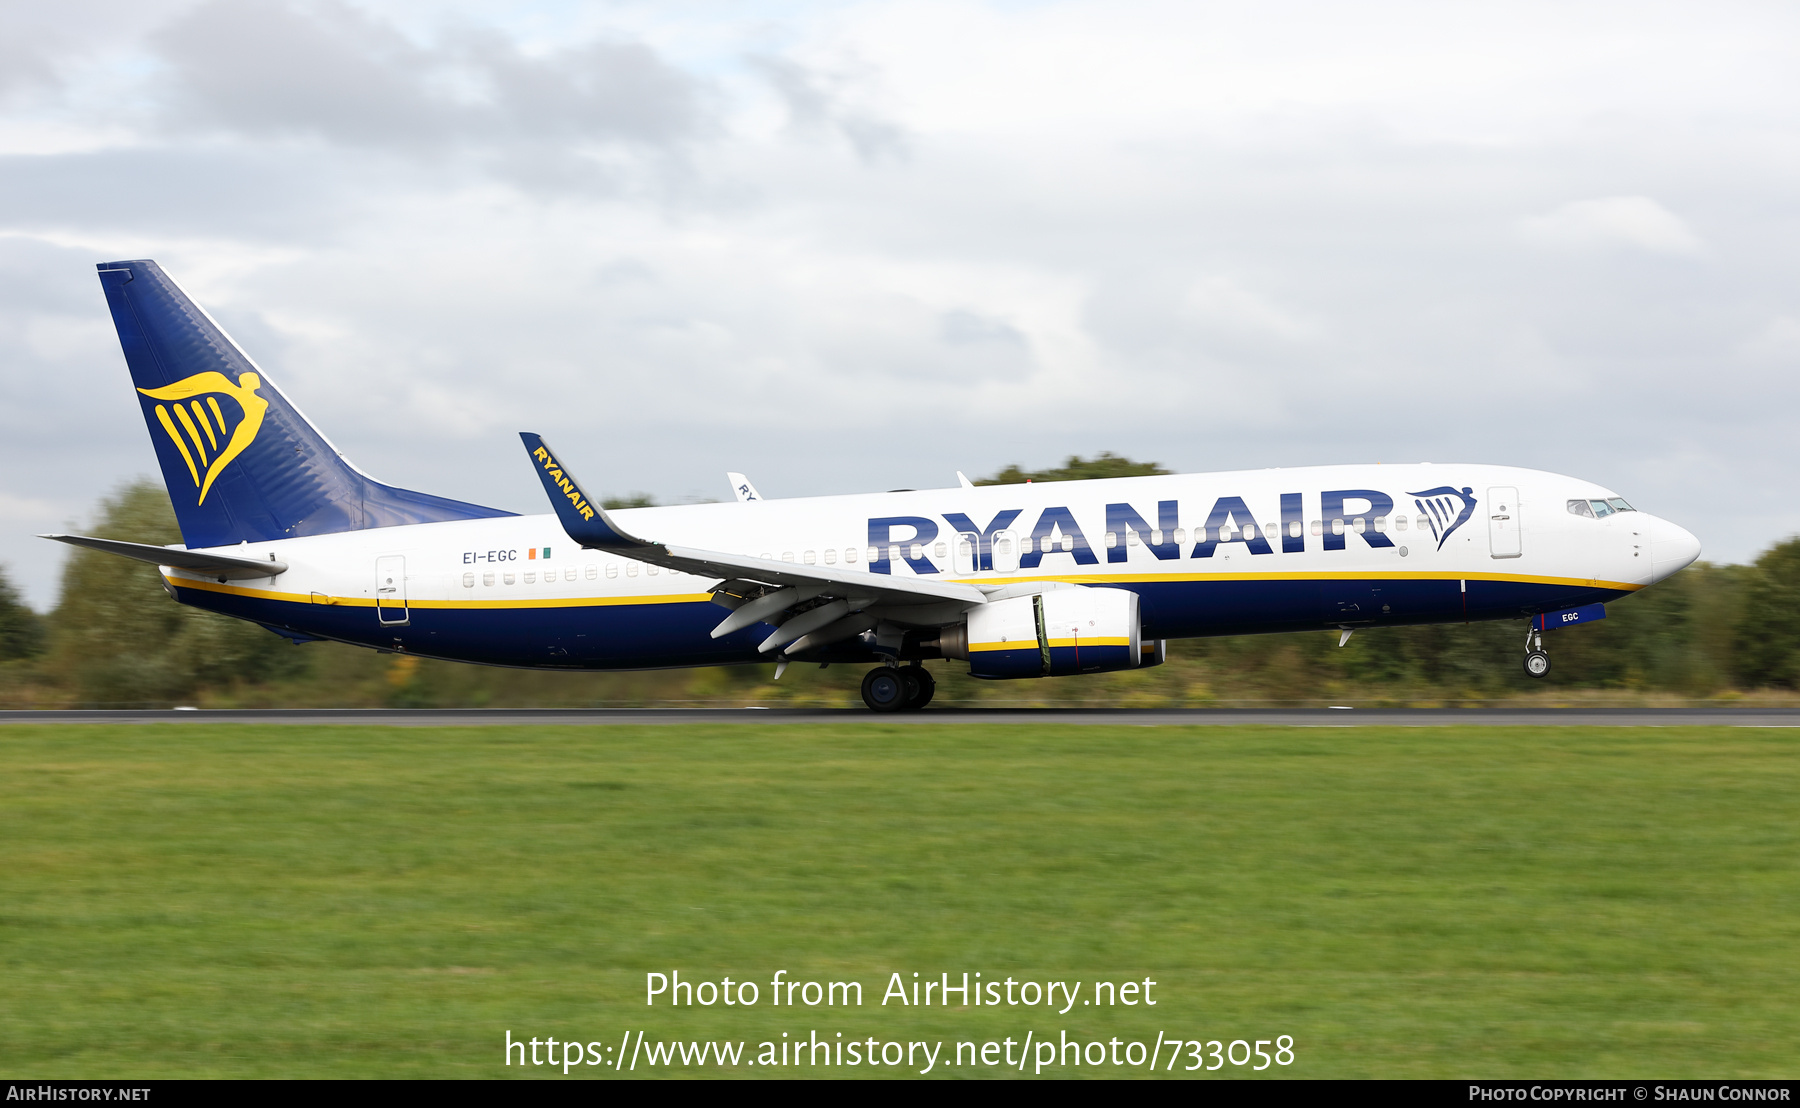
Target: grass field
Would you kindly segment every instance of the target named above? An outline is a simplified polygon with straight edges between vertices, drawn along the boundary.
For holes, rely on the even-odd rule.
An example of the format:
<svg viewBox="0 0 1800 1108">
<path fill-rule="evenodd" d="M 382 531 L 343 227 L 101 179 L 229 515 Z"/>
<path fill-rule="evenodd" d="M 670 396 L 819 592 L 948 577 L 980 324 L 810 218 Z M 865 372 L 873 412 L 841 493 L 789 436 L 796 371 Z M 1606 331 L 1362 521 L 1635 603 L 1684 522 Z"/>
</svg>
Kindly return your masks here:
<svg viewBox="0 0 1800 1108">
<path fill-rule="evenodd" d="M 1295 1039 L 1296 1062 L 1268 1076 L 1792 1076 L 1800 1040 L 1800 763 L 1793 731 L 1741 729 L 1354 729 L 899 726 L 870 724 L 779 727 L 407 728 L 188 725 L 0 727 L 0 1073 L 12 1077 L 561 1075 L 502 1065 L 502 1035 L 614 1043 L 640 1027 L 648 1039 L 831 1037 L 976 1042 L 1066 1032 L 1084 1040 Z M 891 972 L 1155 982 L 1156 1008 L 906 1008 L 878 1003 Z M 645 972 L 677 969 L 687 978 L 759 981 L 756 1007 L 645 1008 Z M 861 980 L 862 1008 L 770 1008 L 768 982 L 777 969 L 796 979 Z M 940 1064 L 934 1076 L 985 1076 L 1017 1071 Z M 1050 1071 L 1071 1076 L 1123 1076 L 1110 1066 Z M 634 1077 L 720 1071 L 638 1066 Z M 896 1069 L 818 1069 L 819 1074 L 894 1076 Z"/>
</svg>

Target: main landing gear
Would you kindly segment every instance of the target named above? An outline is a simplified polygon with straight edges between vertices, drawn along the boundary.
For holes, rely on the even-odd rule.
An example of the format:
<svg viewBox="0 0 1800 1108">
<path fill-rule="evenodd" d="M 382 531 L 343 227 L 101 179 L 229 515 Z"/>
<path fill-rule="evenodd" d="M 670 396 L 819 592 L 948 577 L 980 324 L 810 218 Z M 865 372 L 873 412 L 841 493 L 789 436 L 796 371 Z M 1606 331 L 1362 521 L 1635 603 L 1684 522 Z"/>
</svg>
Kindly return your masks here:
<svg viewBox="0 0 1800 1108">
<path fill-rule="evenodd" d="M 906 666 L 882 666 L 870 671 L 863 679 L 861 689 L 865 704 L 872 710 L 878 712 L 890 712 L 921 709 L 931 701 L 935 691 L 935 682 L 929 671 L 921 665 L 913 664 Z"/>
<path fill-rule="evenodd" d="M 1534 678 L 1542 678 L 1550 672 L 1551 666 L 1550 658 L 1543 648 L 1541 630 L 1534 624 L 1528 632 L 1526 643 L 1527 651 L 1523 663 L 1526 674 Z"/>
</svg>

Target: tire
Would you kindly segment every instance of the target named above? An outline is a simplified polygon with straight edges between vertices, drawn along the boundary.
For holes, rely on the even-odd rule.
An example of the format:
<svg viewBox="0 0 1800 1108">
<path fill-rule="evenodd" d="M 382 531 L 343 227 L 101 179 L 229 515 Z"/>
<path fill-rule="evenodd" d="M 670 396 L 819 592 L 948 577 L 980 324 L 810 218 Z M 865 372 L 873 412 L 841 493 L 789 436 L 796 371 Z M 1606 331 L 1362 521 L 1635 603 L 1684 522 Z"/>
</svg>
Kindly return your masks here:
<svg viewBox="0 0 1800 1108">
<path fill-rule="evenodd" d="M 910 680 L 899 668 L 882 666 L 868 672 L 863 679 L 861 689 L 862 697 L 867 707 L 878 713 L 894 712 L 904 709 L 914 697 L 918 686 L 916 680 Z"/>
<path fill-rule="evenodd" d="M 914 679 L 916 690 L 915 694 L 906 706 L 906 710 L 918 710 L 924 708 L 931 700 L 935 692 L 935 680 L 927 669 L 920 665 L 912 665 L 905 668 L 905 672 Z"/>
<path fill-rule="evenodd" d="M 1550 672 L 1551 665 L 1549 655 L 1542 651 L 1533 651 L 1526 655 L 1524 661 L 1524 668 L 1527 675 L 1534 678 L 1542 678 Z"/>
</svg>

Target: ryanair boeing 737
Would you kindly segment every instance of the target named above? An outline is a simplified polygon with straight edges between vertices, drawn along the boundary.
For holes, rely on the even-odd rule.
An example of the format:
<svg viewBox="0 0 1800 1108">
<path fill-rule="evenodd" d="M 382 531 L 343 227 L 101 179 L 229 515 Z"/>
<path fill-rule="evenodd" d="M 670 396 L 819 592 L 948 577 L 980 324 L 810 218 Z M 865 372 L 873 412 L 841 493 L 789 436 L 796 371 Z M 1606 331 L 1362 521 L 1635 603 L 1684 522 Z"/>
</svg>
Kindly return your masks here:
<svg viewBox="0 0 1800 1108">
<path fill-rule="evenodd" d="M 1667 578 L 1700 555 L 1695 536 L 1593 483 L 1545 472 L 1483 464 L 1354 465 L 1045 483 L 769 500 L 734 473 L 735 502 L 606 511 L 586 493 L 561 455 L 533 433 L 520 437 L 555 512 L 529 517 L 389 486 L 357 470 L 153 260 L 102 263 L 98 271 L 186 546 L 168 548 L 76 535 L 44 536 L 156 564 L 174 600 L 257 623 L 296 642 L 327 639 L 420 656 L 517 667 L 594 670 L 777 662 L 870 663 L 862 697 L 876 712 L 923 708 L 935 686 L 924 660 L 953 659 L 981 679 L 1037 678 L 1157 666 L 1170 638 L 1331 629 L 1343 636 L 1371 627 L 1508 619 L 1527 620 L 1524 667 L 1535 678 L 1549 671 L 1543 631 L 1604 617 L 1604 604 Z"/>
</svg>

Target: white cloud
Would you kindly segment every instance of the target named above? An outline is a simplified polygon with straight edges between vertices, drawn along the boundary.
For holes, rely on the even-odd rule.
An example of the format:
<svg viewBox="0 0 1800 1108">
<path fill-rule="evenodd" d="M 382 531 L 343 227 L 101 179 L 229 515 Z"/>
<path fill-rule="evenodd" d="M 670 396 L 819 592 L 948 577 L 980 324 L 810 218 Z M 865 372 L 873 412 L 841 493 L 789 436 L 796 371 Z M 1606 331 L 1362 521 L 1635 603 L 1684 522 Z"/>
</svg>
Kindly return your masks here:
<svg viewBox="0 0 1800 1108">
<path fill-rule="evenodd" d="M 1772 318 L 1750 338 L 1741 345 L 1742 352 L 1757 361 L 1785 363 L 1800 363 L 1800 319 L 1789 314 Z"/>
<path fill-rule="evenodd" d="M 1614 196 L 1569 202 L 1545 214 L 1524 219 L 1519 225 L 1528 239 L 1537 244 L 1557 248 L 1625 248 L 1655 254 L 1685 256 L 1699 254 L 1704 243 L 1682 219 L 1648 196 Z"/>
<path fill-rule="evenodd" d="M 1206 328 L 1293 341 L 1309 336 L 1315 329 L 1308 322 L 1227 278 L 1215 276 L 1196 281 L 1187 291 L 1182 303 L 1187 315 Z"/>
</svg>

